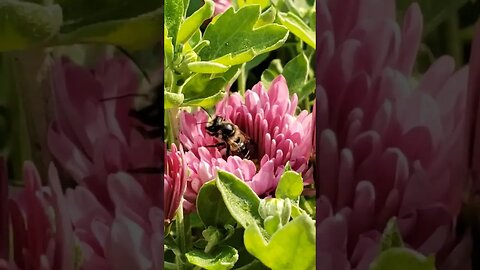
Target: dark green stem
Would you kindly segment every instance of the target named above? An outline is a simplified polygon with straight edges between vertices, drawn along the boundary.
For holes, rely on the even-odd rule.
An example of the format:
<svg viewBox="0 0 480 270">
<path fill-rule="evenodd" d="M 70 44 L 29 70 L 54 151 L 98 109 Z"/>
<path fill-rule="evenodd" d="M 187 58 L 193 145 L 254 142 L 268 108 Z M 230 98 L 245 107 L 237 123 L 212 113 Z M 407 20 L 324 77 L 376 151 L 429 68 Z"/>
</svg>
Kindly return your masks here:
<svg viewBox="0 0 480 270">
<path fill-rule="evenodd" d="M 243 96 L 246 90 L 246 79 L 247 81 L 246 75 L 245 64 L 243 64 L 240 70 L 240 73 L 238 79 L 238 92 Z"/>
<path fill-rule="evenodd" d="M 180 254 L 176 254 L 176 259 L 177 269 L 185 269 L 184 266 L 184 261 L 182 257 L 182 255 L 186 253 L 186 245 L 185 228 L 183 210 L 183 200 L 181 200 L 179 206 L 177 210 L 175 222 L 176 227 L 177 239 L 177 244 L 180 250 Z"/>
<path fill-rule="evenodd" d="M 462 66 L 463 64 L 462 50 L 460 42 L 461 42 L 459 30 L 459 26 L 458 15 L 455 11 L 447 21 L 447 42 L 448 48 L 452 57 L 454 57 L 456 65 L 458 66 Z"/>
</svg>

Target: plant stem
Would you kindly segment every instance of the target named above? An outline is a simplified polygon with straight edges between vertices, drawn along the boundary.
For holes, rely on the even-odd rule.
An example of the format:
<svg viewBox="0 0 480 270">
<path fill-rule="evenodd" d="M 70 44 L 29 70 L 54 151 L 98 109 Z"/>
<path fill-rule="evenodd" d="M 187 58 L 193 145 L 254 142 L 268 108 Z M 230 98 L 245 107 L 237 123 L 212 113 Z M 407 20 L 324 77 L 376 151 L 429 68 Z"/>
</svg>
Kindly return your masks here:
<svg viewBox="0 0 480 270">
<path fill-rule="evenodd" d="M 176 259 L 177 269 L 184 269 L 184 265 L 182 257 L 183 256 L 181 255 L 186 253 L 185 228 L 183 210 L 183 199 L 181 199 L 179 206 L 177 210 L 175 222 L 176 227 L 177 239 L 177 244 L 180 250 L 180 254 L 176 255 Z"/>
<path fill-rule="evenodd" d="M 448 48 L 452 57 L 454 57 L 456 65 L 458 66 L 462 66 L 463 64 L 462 50 L 461 48 L 459 32 L 459 25 L 458 16 L 457 12 L 455 12 L 448 18 L 447 23 L 447 36 Z"/>
<path fill-rule="evenodd" d="M 238 92 L 243 96 L 246 90 L 246 79 L 245 64 L 243 64 L 240 70 L 240 73 L 238 79 Z"/>
<path fill-rule="evenodd" d="M 173 143 L 178 144 L 178 135 L 179 129 L 177 121 L 178 108 L 172 108 L 167 111 L 168 121 L 167 125 L 168 127 L 167 141 L 168 145 L 172 144 Z"/>
<path fill-rule="evenodd" d="M 164 262 L 164 268 L 167 269 L 176 270 L 177 268 L 176 264 L 175 264 L 168 262 Z"/>
</svg>

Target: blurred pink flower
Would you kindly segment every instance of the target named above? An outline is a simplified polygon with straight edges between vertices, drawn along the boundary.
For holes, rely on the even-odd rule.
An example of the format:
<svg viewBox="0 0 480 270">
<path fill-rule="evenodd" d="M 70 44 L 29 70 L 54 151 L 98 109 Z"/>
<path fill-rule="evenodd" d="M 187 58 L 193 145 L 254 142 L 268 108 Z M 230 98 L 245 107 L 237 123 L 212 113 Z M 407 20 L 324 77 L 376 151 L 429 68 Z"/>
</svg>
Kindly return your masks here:
<svg viewBox="0 0 480 270">
<path fill-rule="evenodd" d="M 455 247 L 455 220 L 459 212 L 467 174 L 466 165 L 466 99 L 468 75 L 468 67 L 463 68 L 456 72 L 453 59 L 447 56 L 439 58 L 416 83 L 412 82 L 412 72 L 420 42 L 422 29 L 422 17 L 418 4 L 412 4 L 406 13 L 402 29 L 396 22 L 395 1 L 364 0 L 360 1 L 335 1 L 319 0 L 317 18 L 318 31 L 317 74 L 319 84 L 317 88 L 317 123 L 316 154 L 319 161 L 318 174 L 319 199 L 317 204 L 318 260 L 321 264 L 320 270 L 351 269 L 367 269 L 378 250 L 378 241 L 389 217 L 396 216 L 402 234 L 407 244 L 425 254 L 436 253 L 438 269 L 469 269 L 469 243 L 467 238 Z"/>
<path fill-rule="evenodd" d="M 216 106 L 216 114 L 224 117 L 235 124 L 255 142 L 256 146 L 259 171 L 251 160 L 243 160 L 236 156 L 232 156 L 225 159 L 222 152 L 212 147 L 207 148 L 203 147 L 215 144 L 216 140 L 205 132 L 205 126 L 208 121 L 208 116 L 206 112 L 200 111 L 193 113 L 182 112 L 180 116 L 180 133 L 179 138 L 185 149 L 190 151 L 186 154 L 187 165 L 191 172 L 188 182 L 186 197 L 193 204 L 200 187 L 206 182 L 214 178 L 217 169 L 220 168 L 232 172 L 245 181 L 258 195 L 268 195 L 274 190 L 287 162 L 291 165 L 292 169 L 302 173 L 306 183 L 311 183 L 313 179 L 313 173 L 309 161 L 312 153 L 313 133 L 313 127 L 312 114 L 304 111 L 296 115 L 298 97 L 294 93 L 291 98 L 284 76 L 279 76 L 272 83 L 268 92 L 259 82 L 250 90 L 245 91 L 245 100 L 236 92 Z M 187 210 L 192 206 L 186 205 Z"/>
<path fill-rule="evenodd" d="M 475 135 L 472 139 L 473 144 L 472 151 L 472 160 L 471 162 L 474 188 L 477 196 L 480 196 L 480 106 L 479 108 L 480 102 L 480 21 L 476 26 L 475 37 L 472 44 L 471 55 L 470 59 L 472 60 L 470 64 L 471 68 L 469 78 L 470 78 L 469 85 L 469 111 L 468 115 L 471 116 L 470 122 L 472 130 Z"/>
<path fill-rule="evenodd" d="M 73 270 L 76 266 L 75 242 L 73 237 L 71 221 L 68 218 L 68 212 L 58 176 L 56 168 L 50 164 L 49 173 L 49 187 L 43 187 L 36 168 L 31 162 L 26 162 L 23 169 L 25 187 L 14 194 L 12 194 L 8 204 L 9 214 L 11 224 L 13 244 L 13 260 L 8 262 L 0 260 L 0 268 L 5 269 L 18 269 Z"/>
<path fill-rule="evenodd" d="M 161 140 L 146 140 L 135 128 L 135 123 L 128 115 L 129 111 L 133 106 L 132 99 L 118 99 L 101 102 L 101 98 L 109 98 L 138 92 L 138 80 L 130 63 L 125 59 L 115 58 L 101 62 L 92 72 L 65 59 L 56 62 L 53 68 L 54 78 L 54 93 L 57 116 L 52 124 L 48 136 L 48 145 L 52 154 L 64 170 L 79 184 L 87 187 L 107 207 L 111 206 L 105 180 L 110 173 L 148 167 L 163 168 L 162 161 L 163 149 Z M 143 185 L 150 185 L 154 183 L 159 188 L 148 192 L 160 192 L 162 186 L 160 173 L 156 175 L 136 174 L 135 178 Z"/>
<path fill-rule="evenodd" d="M 83 269 L 162 269 L 163 225 L 163 189 L 162 178 L 164 149 L 162 140 L 145 139 L 135 128 L 138 124 L 127 115 L 133 106 L 132 99 L 116 99 L 102 102 L 101 99 L 136 93 L 139 87 L 136 76 L 129 62 L 125 60 L 112 59 L 102 62 L 92 71 L 64 59 L 55 63 L 54 70 L 55 101 L 57 116 L 51 127 L 49 135 L 49 148 L 59 164 L 79 185 L 73 190 L 68 190 L 66 194 L 70 218 L 74 228 L 74 235 L 78 238 L 82 260 Z M 159 173 L 126 173 L 132 169 L 153 168 Z"/>
<path fill-rule="evenodd" d="M 232 3 L 231 0 L 214 0 L 215 6 L 214 16 L 215 16 L 224 12 L 229 8 L 232 7 Z"/>
<path fill-rule="evenodd" d="M 115 211 L 110 211 L 101 204 L 92 192 L 82 186 L 67 190 L 67 205 L 71 219 L 75 229 L 75 235 L 79 238 L 83 269 L 151 269 L 156 270 L 163 269 L 162 247 L 163 243 L 163 213 L 159 206 L 160 198 L 152 198 L 138 182 L 135 178 L 123 172 L 108 175 L 107 181 L 109 196 L 113 203 Z"/>
</svg>

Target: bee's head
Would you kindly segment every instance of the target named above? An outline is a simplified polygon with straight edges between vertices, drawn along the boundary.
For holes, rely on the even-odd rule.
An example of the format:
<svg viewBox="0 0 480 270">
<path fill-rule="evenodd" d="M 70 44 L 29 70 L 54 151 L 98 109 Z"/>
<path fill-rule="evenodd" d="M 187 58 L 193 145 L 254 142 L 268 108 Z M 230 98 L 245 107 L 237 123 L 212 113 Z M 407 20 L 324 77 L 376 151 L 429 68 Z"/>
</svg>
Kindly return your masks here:
<svg viewBox="0 0 480 270">
<path fill-rule="evenodd" d="M 212 136 L 219 138 L 223 138 L 234 135 L 235 130 L 234 125 L 231 123 L 227 122 L 224 118 L 220 116 L 216 116 L 213 120 L 208 123 L 206 127 L 206 130 L 209 135 Z"/>
</svg>

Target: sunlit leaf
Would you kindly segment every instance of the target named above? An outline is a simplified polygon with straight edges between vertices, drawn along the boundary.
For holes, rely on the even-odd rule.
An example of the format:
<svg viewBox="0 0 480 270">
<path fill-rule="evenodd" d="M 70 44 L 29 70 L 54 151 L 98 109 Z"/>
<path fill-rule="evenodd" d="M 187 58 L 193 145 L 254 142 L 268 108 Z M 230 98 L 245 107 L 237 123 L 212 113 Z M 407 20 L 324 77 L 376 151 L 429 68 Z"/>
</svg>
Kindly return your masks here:
<svg viewBox="0 0 480 270">
<path fill-rule="evenodd" d="M 196 204 L 197 208 L 197 212 L 200 218 L 205 226 L 222 226 L 226 224 L 235 224 L 236 222 L 230 214 L 223 200 L 220 192 L 217 188 L 214 180 L 206 183 L 202 186 L 198 194 Z"/>
<path fill-rule="evenodd" d="M 202 50 L 199 54 L 202 60 L 206 60 L 220 63 L 226 65 L 237 65 L 251 60 L 256 56 L 263 53 L 277 49 L 283 44 L 288 36 L 288 30 L 283 26 L 276 24 L 267 24 L 261 27 L 255 29 L 253 28 L 260 16 L 260 8 L 257 4 L 252 6 L 246 6 L 235 12 L 231 8 L 218 17 L 216 21 L 209 24 L 204 34 L 204 39 L 209 41 L 210 45 Z"/>
<path fill-rule="evenodd" d="M 4 0 L 0 2 L 0 51 L 7 51 L 23 49 L 35 45 L 41 44 L 46 42 L 58 33 L 62 24 L 62 8 L 58 5 L 49 5 L 45 6 L 28 2 L 9 0 Z"/>
<path fill-rule="evenodd" d="M 60 36 L 58 43 L 63 44 L 86 43 L 99 43 L 114 44 L 130 50 L 137 50 L 147 48 L 160 41 L 162 31 L 163 31 L 162 20 L 162 12 L 161 8 L 156 10 L 130 19 L 103 22 L 83 27 L 70 33 Z"/>
<path fill-rule="evenodd" d="M 192 264 L 203 268 L 209 270 L 225 270 L 232 269 L 235 263 L 238 259 L 238 251 L 230 246 L 221 246 L 208 253 L 198 250 L 194 250 L 186 253 L 187 260 Z"/>
<path fill-rule="evenodd" d="M 294 219 L 272 235 L 270 241 L 267 241 L 261 237 L 261 233 L 257 224 L 252 224 L 246 229 L 244 237 L 245 246 L 249 252 L 257 258 L 264 264 L 274 270 L 296 269 L 297 270 L 310 270 L 315 269 L 316 248 L 315 245 L 315 228 L 314 221 L 305 214 Z"/>
</svg>

